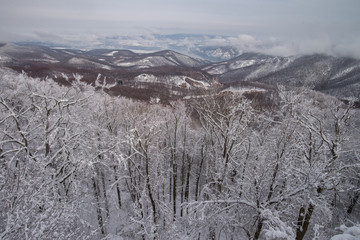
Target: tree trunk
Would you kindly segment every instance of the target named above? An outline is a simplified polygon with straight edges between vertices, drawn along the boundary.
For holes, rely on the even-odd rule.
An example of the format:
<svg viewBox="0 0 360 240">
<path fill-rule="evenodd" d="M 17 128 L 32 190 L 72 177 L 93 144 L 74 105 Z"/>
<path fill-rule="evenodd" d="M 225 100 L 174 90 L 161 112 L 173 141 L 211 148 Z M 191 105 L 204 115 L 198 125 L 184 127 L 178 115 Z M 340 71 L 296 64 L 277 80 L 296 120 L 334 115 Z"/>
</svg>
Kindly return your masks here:
<svg viewBox="0 0 360 240">
<path fill-rule="evenodd" d="M 360 196 L 360 194 L 358 191 L 352 198 L 351 196 L 351 201 L 349 206 L 347 210 L 347 213 L 350 215 L 352 212 Z"/>
<path fill-rule="evenodd" d="M 177 165 L 175 162 L 173 165 L 173 194 L 172 192 L 173 198 L 173 218 L 174 222 L 176 218 L 176 206 L 177 190 L 177 184 L 176 186 L 177 180 Z"/>
<path fill-rule="evenodd" d="M 259 239 L 261 231 L 262 231 L 263 223 L 263 218 L 259 217 L 259 218 L 255 234 L 254 235 L 254 240 L 255 240 Z"/>
<path fill-rule="evenodd" d="M 199 166 L 198 172 L 197 172 L 195 188 L 195 201 L 199 200 L 198 199 L 199 193 L 199 186 L 201 174 L 203 164 L 204 160 L 204 146 L 202 146 L 201 153 L 201 160 Z"/>
<path fill-rule="evenodd" d="M 101 171 L 101 176 L 103 192 L 103 196 L 105 201 L 105 205 L 106 215 L 108 219 L 109 217 L 109 204 L 106 191 L 105 177 L 103 171 Z"/>
<path fill-rule="evenodd" d="M 156 225 L 157 220 L 156 213 L 156 207 L 152 192 L 150 181 L 149 164 L 149 157 L 147 153 L 147 146 L 145 149 L 142 145 L 140 141 L 140 145 L 143 150 L 144 150 L 145 158 L 145 164 L 146 182 L 146 187 L 148 191 L 149 199 L 151 204 L 153 216 L 153 221 Z"/>
<path fill-rule="evenodd" d="M 180 215 L 182 218 L 183 214 L 183 208 L 182 203 L 184 202 L 185 184 L 185 150 L 183 153 L 182 159 L 181 174 L 180 178 L 181 176 L 181 196 L 180 205 L 181 203 Z"/>
<path fill-rule="evenodd" d="M 296 240 L 302 240 L 304 237 L 308 229 L 310 222 L 311 217 L 314 210 L 314 205 L 310 203 L 309 204 L 307 210 L 307 212 L 304 207 L 300 208 L 299 215 L 297 223 L 296 238 Z M 306 214 L 305 212 L 306 211 Z"/>
<path fill-rule="evenodd" d="M 191 157 L 189 156 L 187 156 L 188 164 L 188 169 L 186 179 L 185 194 L 185 202 L 188 202 L 189 198 L 189 189 L 190 181 L 191 165 L 192 164 Z"/>
<path fill-rule="evenodd" d="M 92 178 L 93 184 L 94 195 L 95 199 L 97 208 L 97 216 L 99 227 L 101 231 L 101 234 L 104 235 L 105 233 L 105 231 L 103 221 L 101 209 L 101 206 L 99 200 L 99 191 L 96 182 L 95 178 L 94 177 Z"/>
<path fill-rule="evenodd" d="M 121 199 L 121 194 L 120 187 L 118 181 L 117 173 L 116 170 L 116 166 L 114 164 L 114 172 L 115 178 L 114 176 L 116 183 L 116 187 L 118 202 L 119 208 L 123 207 L 122 206 Z"/>
</svg>

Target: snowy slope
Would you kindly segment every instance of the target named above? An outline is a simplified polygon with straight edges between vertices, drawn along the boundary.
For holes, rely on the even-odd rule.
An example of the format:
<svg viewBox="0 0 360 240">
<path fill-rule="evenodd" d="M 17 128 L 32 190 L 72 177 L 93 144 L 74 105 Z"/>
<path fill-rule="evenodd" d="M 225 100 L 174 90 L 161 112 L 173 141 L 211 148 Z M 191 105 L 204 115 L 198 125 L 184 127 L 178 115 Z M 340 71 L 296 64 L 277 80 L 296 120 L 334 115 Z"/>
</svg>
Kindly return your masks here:
<svg viewBox="0 0 360 240">
<path fill-rule="evenodd" d="M 212 64 L 203 68 L 204 71 L 217 76 L 220 82 L 227 84 L 232 84 L 244 81 L 258 82 L 274 86 L 278 84 L 294 87 L 305 87 L 323 92 L 340 98 L 355 97 L 360 98 L 360 60 L 347 58 L 339 58 L 322 55 L 310 55 L 304 56 L 282 57 L 271 56 L 253 53 L 245 53 L 236 58 L 230 60 Z"/>
<path fill-rule="evenodd" d="M 204 66 L 208 62 L 198 59 L 192 58 L 188 56 L 172 51 L 163 51 L 147 54 L 139 54 L 136 56 L 131 58 L 127 58 L 119 59 L 115 61 L 115 65 L 123 67 L 142 68 L 156 67 L 165 66 L 174 66 L 193 67 L 197 67 Z"/>
<path fill-rule="evenodd" d="M 1 62 L 3 62 L 5 58 L 7 62 L 10 61 L 33 61 L 42 62 L 55 63 L 59 62 L 59 59 L 55 56 L 59 54 L 47 48 L 42 47 L 38 46 L 19 46 L 14 44 L 10 44 L 8 43 L 1 46 L 0 47 L 0 56 L 2 60 Z"/>
</svg>

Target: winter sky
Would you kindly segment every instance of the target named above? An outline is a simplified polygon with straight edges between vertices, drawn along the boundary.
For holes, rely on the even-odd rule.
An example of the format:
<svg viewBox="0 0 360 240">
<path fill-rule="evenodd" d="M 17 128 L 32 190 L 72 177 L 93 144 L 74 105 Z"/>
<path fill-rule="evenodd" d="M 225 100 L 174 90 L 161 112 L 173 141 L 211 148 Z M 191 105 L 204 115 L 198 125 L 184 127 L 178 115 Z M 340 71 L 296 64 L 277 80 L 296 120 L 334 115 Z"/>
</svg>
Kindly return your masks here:
<svg viewBox="0 0 360 240">
<path fill-rule="evenodd" d="M 360 0 L 354 0 L 151 0 L 44 0 L 0 0 L 0 42 L 33 41 L 53 42 L 67 44 L 82 42 L 83 46 L 96 46 L 96 43 L 110 36 L 127 36 L 134 39 L 138 36 L 147 36 L 148 41 L 156 34 L 173 34 L 180 33 L 203 34 L 210 34 L 215 36 L 218 43 L 235 45 L 246 50 L 259 50 L 273 54 L 286 55 L 315 52 L 360 57 Z"/>
</svg>

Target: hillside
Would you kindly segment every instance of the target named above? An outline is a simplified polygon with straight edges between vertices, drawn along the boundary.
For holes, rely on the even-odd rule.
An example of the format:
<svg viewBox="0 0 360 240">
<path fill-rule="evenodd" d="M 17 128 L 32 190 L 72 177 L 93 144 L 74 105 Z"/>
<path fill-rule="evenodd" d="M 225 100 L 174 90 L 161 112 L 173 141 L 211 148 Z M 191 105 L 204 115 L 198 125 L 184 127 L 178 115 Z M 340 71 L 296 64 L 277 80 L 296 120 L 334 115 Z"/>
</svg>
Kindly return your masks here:
<svg viewBox="0 0 360 240">
<path fill-rule="evenodd" d="M 128 50 L 100 49 L 87 51 L 71 49 L 56 49 L 33 45 L 3 44 L 0 48 L 0 62 L 2 66 L 8 67 L 20 72 L 24 71 L 32 77 L 52 78 L 62 84 L 67 84 L 74 79 L 73 74 L 77 73 L 81 75 L 83 80 L 91 84 L 95 84 L 96 79 L 103 81 L 106 77 L 106 83 L 112 84 L 111 94 L 132 97 L 147 100 L 151 97 L 160 98 L 164 103 L 171 99 L 178 99 L 190 95 L 204 94 L 204 91 L 220 91 L 224 92 L 247 91 L 255 88 L 257 92 L 270 89 L 276 89 L 279 84 L 292 88 L 303 87 L 321 92 L 342 99 L 354 98 L 359 100 L 360 94 L 360 60 L 348 58 L 339 58 L 317 54 L 313 55 L 285 57 L 272 56 L 256 53 L 245 53 L 225 61 L 212 63 L 207 61 L 191 57 L 172 51 L 163 51 L 151 53 L 136 53 Z M 229 48 L 217 49 L 208 48 L 209 53 L 224 55 L 228 50 L 233 53 L 223 57 L 231 57 L 235 52 Z"/>
<path fill-rule="evenodd" d="M 273 86 L 279 85 L 283 85 L 291 87 L 305 87 L 331 95 L 339 98 L 360 97 L 360 60 L 348 58 L 339 58 L 322 55 L 296 56 L 292 57 L 277 57 L 253 53 L 246 53 L 227 61 L 212 64 L 202 69 L 211 74 L 216 75 L 221 83 L 228 85 L 238 84 L 240 82 L 256 82 L 266 84 Z"/>
</svg>

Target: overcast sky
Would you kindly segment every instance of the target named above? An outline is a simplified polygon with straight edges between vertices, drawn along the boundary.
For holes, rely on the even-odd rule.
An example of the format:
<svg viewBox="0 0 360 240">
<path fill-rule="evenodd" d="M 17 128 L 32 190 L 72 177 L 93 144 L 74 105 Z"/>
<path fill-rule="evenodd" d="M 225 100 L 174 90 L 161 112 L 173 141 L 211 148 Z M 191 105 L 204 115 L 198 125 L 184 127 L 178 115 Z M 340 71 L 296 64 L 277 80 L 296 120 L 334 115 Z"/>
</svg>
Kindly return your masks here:
<svg viewBox="0 0 360 240">
<path fill-rule="evenodd" d="M 118 35 L 127 36 L 159 34 L 188 33 L 221 35 L 235 37 L 234 41 L 256 41 L 257 46 L 261 43 L 278 42 L 269 51 L 288 53 L 333 52 L 342 55 L 350 55 L 360 57 L 360 0 L 213 0 L 80 0 L 0 0 L 0 42 L 33 40 L 46 41 L 53 39 L 61 39 L 65 42 L 69 38 L 77 39 L 96 40 L 98 36 L 107 36 Z"/>
</svg>

